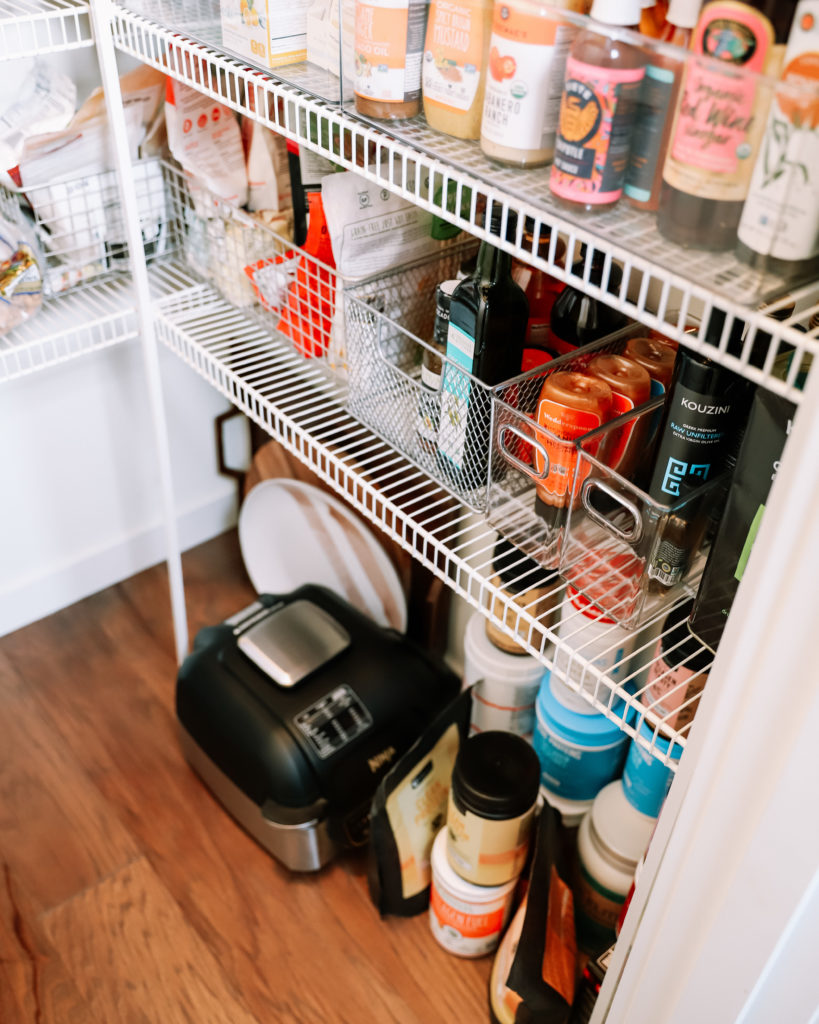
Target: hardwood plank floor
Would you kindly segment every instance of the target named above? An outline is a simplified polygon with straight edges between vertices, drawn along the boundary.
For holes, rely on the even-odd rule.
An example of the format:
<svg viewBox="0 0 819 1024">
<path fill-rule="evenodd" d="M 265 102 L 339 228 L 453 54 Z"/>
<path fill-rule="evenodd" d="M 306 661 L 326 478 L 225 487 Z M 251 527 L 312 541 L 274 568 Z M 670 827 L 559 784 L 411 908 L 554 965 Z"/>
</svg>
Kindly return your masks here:
<svg viewBox="0 0 819 1024">
<path fill-rule="evenodd" d="M 432 939 L 426 918 L 380 920 L 368 897 L 362 856 L 342 858 L 317 875 L 296 875 L 282 868 L 235 825 L 188 768 L 177 746 L 173 708 L 174 658 L 164 569 L 155 568 L 0 640 L 0 1023 L 5 1024 L 142 1024 L 148 1022 L 319 1024 L 479 1024 L 487 1020 L 486 989 L 491 960 L 467 961 L 448 956 Z M 185 575 L 191 633 L 244 607 L 253 597 L 232 532 L 185 555 Z"/>
</svg>

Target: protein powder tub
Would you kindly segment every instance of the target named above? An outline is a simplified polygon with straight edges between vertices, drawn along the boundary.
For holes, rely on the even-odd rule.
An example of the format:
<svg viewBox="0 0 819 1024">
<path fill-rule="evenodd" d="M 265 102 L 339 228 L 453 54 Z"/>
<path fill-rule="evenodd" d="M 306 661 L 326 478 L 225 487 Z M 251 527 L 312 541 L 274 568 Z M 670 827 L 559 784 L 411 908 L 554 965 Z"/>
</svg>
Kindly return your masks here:
<svg viewBox="0 0 819 1024">
<path fill-rule="evenodd" d="M 592 800 L 604 786 L 619 775 L 626 753 L 628 738 L 619 725 L 601 713 L 578 713 L 564 706 L 554 693 L 550 677 L 546 675 L 542 683 L 536 705 L 537 716 L 533 744 L 541 765 L 541 786 L 565 798 L 578 801 Z M 618 705 L 623 708 L 622 699 Z"/>
<path fill-rule="evenodd" d="M 457 956 L 472 958 L 483 956 L 495 950 L 508 920 L 514 896 L 517 879 L 495 886 L 478 886 L 464 880 L 452 869 L 446 854 L 446 829 L 441 829 L 434 841 L 431 858 L 432 876 L 429 913 L 430 926 L 434 937 L 443 948 Z"/>
<path fill-rule="evenodd" d="M 567 586 L 561 619 L 557 629 L 557 636 L 567 642 L 570 648 L 616 682 L 626 677 L 630 670 L 629 664 L 634 642 L 633 634 L 620 626 L 571 586 Z M 577 683 L 581 683 L 584 690 L 594 692 L 597 678 L 564 648 L 560 648 L 555 652 L 554 665 L 558 674 Z"/>
<path fill-rule="evenodd" d="M 501 885 L 514 879 L 521 873 L 526 859 L 539 789 L 540 765 L 533 748 L 521 737 L 507 732 L 489 731 L 470 737 L 460 748 L 453 771 L 449 798 L 447 822 L 447 856 L 451 867 L 462 878 L 477 885 L 488 886 Z"/>
<path fill-rule="evenodd" d="M 470 618 L 465 632 L 464 647 L 464 681 L 467 686 L 474 685 L 471 724 L 471 731 L 476 733 L 494 730 L 508 731 L 523 736 L 530 736 L 534 727 L 536 699 L 544 669 L 540 661 L 526 654 L 511 654 L 496 647 L 489 639 L 484 625 L 486 621 L 481 612 L 475 612 Z"/>
<path fill-rule="evenodd" d="M 491 581 L 515 605 L 511 607 L 498 597 L 494 599 L 491 609 L 492 618 L 501 621 L 524 640 L 529 640 L 529 628 L 526 622 L 518 616 L 515 606 L 522 609 L 546 627 L 552 627 L 559 616 L 562 590 L 560 575 L 555 571 L 546 570 L 508 541 L 502 538 L 496 544 L 493 555 L 493 577 Z M 499 648 L 510 653 L 525 653 L 520 645 L 488 618 L 486 624 L 487 637 Z"/>
<path fill-rule="evenodd" d="M 578 833 L 578 867 L 574 894 L 578 944 L 584 951 L 594 954 L 606 948 L 615 939 L 615 927 L 621 907 L 629 890 L 638 863 L 649 843 L 656 819 L 639 811 L 627 800 L 621 780 L 617 779 L 602 789 L 595 799 L 591 810 L 582 821 Z"/>
<path fill-rule="evenodd" d="M 653 817 L 657 817 L 673 780 L 673 769 L 666 763 L 636 740 L 632 740 L 627 756 L 622 781 L 625 794 L 630 803 L 639 811 Z M 670 739 L 661 735 L 655 735 L 655 730 L 644 720 L 640 726 L 639 735 L 652 745 L 657 754 L 672 761 L 679 761 L 683 748 L 677 743 L 672 743 Z"/>
</svg>

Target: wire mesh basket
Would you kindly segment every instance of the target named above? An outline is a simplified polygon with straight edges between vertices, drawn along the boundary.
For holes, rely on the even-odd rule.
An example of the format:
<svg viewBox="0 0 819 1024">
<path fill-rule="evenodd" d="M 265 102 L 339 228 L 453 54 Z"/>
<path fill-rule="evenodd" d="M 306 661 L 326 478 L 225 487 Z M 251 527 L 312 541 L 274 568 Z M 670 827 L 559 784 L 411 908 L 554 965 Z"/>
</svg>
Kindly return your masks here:
<svg viewBox="0 0 819 1024">
<path fill-rule="evenodd" d="M 26 216 L 31 224 L 45 258 L 44 293 L 48 298 L 63 292 L 71 287 L 130 269 L 125 223 L 116 172 L 105 172 L 50 181 L 44 184 L 0 187 L 0 208 L 6 216 Z M 169 247 L 168 216 L 162 166 L 158 158 L 136 162 L 133 167 L 140 224 L 147 258 L 152 259 L 165 254 Z"/>
</svg>

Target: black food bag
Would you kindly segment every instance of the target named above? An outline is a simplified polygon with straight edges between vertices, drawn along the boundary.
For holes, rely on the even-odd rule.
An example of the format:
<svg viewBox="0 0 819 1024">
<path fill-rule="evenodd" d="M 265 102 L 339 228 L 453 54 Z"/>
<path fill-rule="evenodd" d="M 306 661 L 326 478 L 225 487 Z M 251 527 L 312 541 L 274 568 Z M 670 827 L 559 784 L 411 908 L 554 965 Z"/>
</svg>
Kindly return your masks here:
<svg viewBox="0 0 819 1024">
<path fill-rule="evenodd" d="M 761 522 L 769 492 L 778 470 L 781 457 L 796 411 L 796 404 L 761 388 L 756 393 L 720 524 L 712 545 L 689 622 L 690 631 L 712 651 L 716 650 Z"/>
</svg>

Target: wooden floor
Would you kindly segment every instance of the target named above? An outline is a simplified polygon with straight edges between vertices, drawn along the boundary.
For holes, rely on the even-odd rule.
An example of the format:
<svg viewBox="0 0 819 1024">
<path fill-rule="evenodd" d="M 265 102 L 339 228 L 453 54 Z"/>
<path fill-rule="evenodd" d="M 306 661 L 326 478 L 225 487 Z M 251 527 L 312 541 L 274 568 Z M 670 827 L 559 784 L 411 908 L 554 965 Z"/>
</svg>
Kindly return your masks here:
<svg viewBox="0 0 819 1024">
<path fill-rule="evenodd" d="M 279 1024 L 421 1024 L 477 1024 L 488 1020 L 486 990 L 491 960 L 467 961 L 448 956 L 432 939 L 426 918 L 381 920 L 369 901 L 361 859 L 336 862 L 319 875 L 297 876 L 283 870 L 231 821 L 186 766 L 177 746 L 173 710 L 174 660 L 164 571 L 156 568 L 0 640 L 0 1024 Z M 228 534 L 186 555 L 185 572 L 192 633 L 240 609 L 254 597 L 242 569 L 234 534 Z"/>
</svg>

